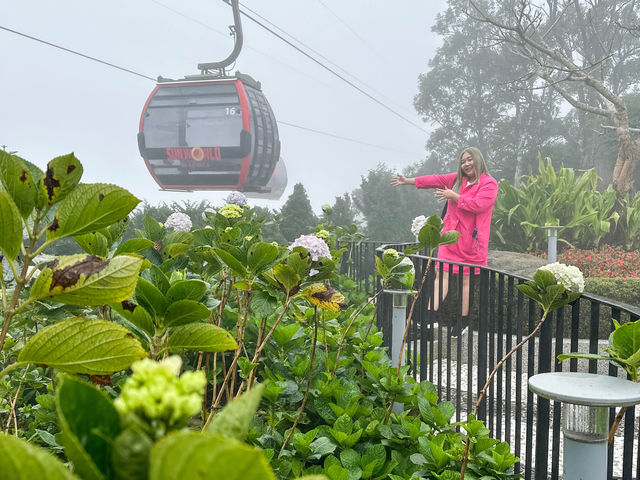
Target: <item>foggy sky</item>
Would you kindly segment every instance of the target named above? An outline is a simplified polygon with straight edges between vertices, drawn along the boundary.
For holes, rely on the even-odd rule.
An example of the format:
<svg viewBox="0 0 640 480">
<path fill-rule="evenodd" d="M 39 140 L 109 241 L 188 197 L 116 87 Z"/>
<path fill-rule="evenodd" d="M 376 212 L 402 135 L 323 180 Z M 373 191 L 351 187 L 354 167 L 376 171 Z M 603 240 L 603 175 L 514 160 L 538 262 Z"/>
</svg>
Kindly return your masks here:
<svg viewBox="0 0 640 480">
<path fill-rule="evenodd" d="M 43 168 L 51 158 L 73 151 L 85 167 L 83 182 L 115 183 L 151 203 L 207 199 L 218 205 L 229 192 L 160 192 L 139 155 L 136 138 L 141 110 L 154 82 L 0 30 L 0 144 Z M 389 112 L 309 60 L 243 16 L 244 47 L 234 68 L 259 80 L 278 120 L 388 148 L 384 149 L 348 142 L 279 124 L 282 154 L 288 169 L 289 185 L 280 201 L 254 200 L 250 203 L 279 209 L 298 181 L 304 183 L 314 209 L 359 186 L 361 177 L 381 161 L 399 170 L 424 158 L 427 134 Z M 198 73 L 197 64 L 225 59 L 233 47 L 227 26 L 232 23 L 231 8 L 220 0 L 148 0 L 99 2 L 76 0 L 24 0 L 0 3 L 0 25 L 100 59 L 154 78 L 160 76 L 175 78 Z M 410 120 L 429 130 L 412 108 L 419 73 L 424 72 L 440 41 L 430 30 L 437 13 L 445 8 L 445 1 L 405 0 L 396 3 L 378 0 L 244 0 L 245 4 L 366 83 L 368 87 L 323 60 L 328 65 Z M 325 5 L 350 27 L 343 25 Z"/>
</svg>

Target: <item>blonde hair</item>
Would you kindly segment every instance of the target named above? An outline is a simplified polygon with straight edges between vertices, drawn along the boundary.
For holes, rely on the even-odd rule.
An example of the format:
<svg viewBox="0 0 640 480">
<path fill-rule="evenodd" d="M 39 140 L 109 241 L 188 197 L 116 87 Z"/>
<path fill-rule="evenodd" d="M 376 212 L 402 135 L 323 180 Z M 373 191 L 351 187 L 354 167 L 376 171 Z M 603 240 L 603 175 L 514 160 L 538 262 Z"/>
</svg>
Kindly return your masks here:
<svg viewBox="0 0 640 480">
<path fill-rule="evenodd" d="M 489 173 L 485 163 L 484 158 L 480 150 L 475 147 L 467 147 L 459 154 L 459 162 L 456 180 L 452 188 L 456 193 L 460 191 L 462 180 L 466 175 L 463 173 L 460 161 L 465 153 L 470 154 L 472 158 L 474 171 L 476 176 L 476 181 L 482 173 Z"/>
</svg>

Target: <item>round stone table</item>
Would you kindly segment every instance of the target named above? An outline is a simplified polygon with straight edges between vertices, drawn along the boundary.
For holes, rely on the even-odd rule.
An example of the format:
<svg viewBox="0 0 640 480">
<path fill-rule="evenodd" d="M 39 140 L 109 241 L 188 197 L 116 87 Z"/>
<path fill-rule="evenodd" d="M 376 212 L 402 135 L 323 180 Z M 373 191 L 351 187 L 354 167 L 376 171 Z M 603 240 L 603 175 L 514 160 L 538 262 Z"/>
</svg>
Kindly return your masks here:
<svg viewBox="0 0 640 480">
<path fill-rule="evenodd" d="M 546 399 L 562 402 L 562 422 L 564 439 L 563 480 L 602 480 L 606 478 L 607 464 L 607 446 L 609 426 L 608 408 L 630 406 L 640 403 L 640 384 L 614 377 L 587 373 L 569 372 L 554 372 L 535 375 L 529 378 L 529 389 L 534 393 Z"/>
</svg>

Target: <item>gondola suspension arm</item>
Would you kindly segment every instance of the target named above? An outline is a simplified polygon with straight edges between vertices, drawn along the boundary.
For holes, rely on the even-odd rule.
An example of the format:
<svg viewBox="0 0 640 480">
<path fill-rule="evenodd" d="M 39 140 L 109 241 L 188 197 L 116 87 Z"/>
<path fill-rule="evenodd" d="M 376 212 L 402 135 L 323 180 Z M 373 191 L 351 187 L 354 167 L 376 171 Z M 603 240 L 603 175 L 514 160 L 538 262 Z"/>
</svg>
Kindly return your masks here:
<svg viewBox="0 0 640 480">
<path fill-rule="evenodd" d="M 202 75 L 207 74 L 216 69 L 221 77 L 226 76 L 226 68 L 234 63 L 239 55 L 243 45 L 243 35 L 239 7 L 239 0 L 222 0 L 231 5 L 233 14 L 234 24 L 229 27 L 234 38 L 234 48 L 228 57 L 222 61 L 216 62 L 202 63 L 198 64 L 198 68 L 201 72 Z"/>
</svg>

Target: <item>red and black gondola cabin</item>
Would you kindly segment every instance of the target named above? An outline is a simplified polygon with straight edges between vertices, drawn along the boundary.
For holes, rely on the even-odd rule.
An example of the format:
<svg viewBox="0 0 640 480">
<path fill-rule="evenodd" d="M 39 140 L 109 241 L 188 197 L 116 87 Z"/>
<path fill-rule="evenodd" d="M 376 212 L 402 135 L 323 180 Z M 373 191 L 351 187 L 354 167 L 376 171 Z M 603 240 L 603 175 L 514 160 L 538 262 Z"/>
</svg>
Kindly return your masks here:
<svg viewBox="0 0 640 480">
<path fill-rule="evenodd" d="M 269 104 L 261 90 L 260 84 L 247 75 L 238 74 L 225 78 L 170 81 L 160 81 L 147 100 L 141 116 L 138 137 L 139 150 L 152 176 L 161 188 L 171 190 L 235 190 L 251 192 L 265 192 L 267 183 L 271 178 L 280 155 L 280 144 L 276 120 Z"/>
</svg>

